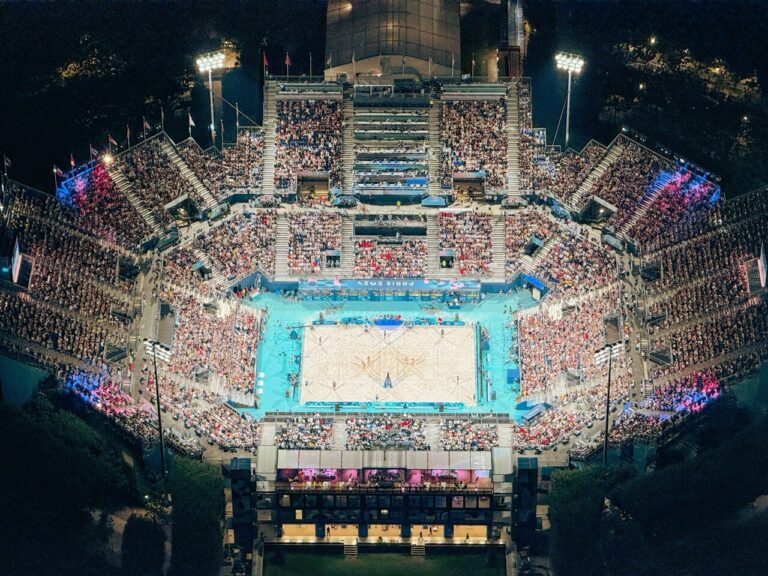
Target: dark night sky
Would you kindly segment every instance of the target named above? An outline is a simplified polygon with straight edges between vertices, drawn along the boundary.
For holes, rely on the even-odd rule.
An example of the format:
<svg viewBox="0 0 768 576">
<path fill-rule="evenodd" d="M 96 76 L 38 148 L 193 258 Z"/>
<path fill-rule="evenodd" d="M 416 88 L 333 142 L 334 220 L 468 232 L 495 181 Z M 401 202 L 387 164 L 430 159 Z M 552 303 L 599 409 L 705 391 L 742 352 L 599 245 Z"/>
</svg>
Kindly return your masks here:
<svg viewBox="0 0 768 576">
<path fill-rule="evenodd" d="M 156 123 L 161 103 L 166 109 L 167 128 L 174 138 L 182 139 L 186 132 L 186 108 L 191 106 L 194 114 L 205 114 L 206 92 L 198 84 L 188 99 L 188 88 L 194 85 L 193 55 L 217 46 L 219 37 L 231 38 L 240 45 L 242 67 L 225 77 L 224 96 L 238 103 L 247 115 L 260 119 L 261 50 L 264 46 L 273 69 L 289 50 L 295 73 L 307 72 L 310 50 L 317 70 L 324 54 L 324 2 L 320 0 L 262 1 L 254 2 L 142 2 L 5 3 L 0 6 L 0 36 L 3 40 L 0 61 L 0 151 L 13 159 L 12 177 L 45 189 L 51 189 L 50 165 L 67 166 L 70 151 L 80 160 L 87 158 L 88 142 L 104 147 L 107 132 L 123 138 L 127 121 L 135 133 L 141 130 L 141 115 Z M 552 67 L 552 56 L 556 50 L 573 50 L 585 55 L 589 64 L 574 88 L 572 134 L 577 146 L 594 136 L 608 142 L 617 128 L 598 123 L 597 116 L 607 96 L 611 69 L 616 63 L 609 47 L 619 41 L 639 41 L 654 33 L 670 47 L 687 47 L 703 62 L 721 56 L 733 70 L 744 73 L 757 69 L 763 83 L 768 75 L 760 52 L 768 35 L 766 2 L 751 1 L 578 1 L 528 0 L 525 13 L 534 28 L 525 75 L 533 76 L 535 124 L 546 126 L 552 138 L 562 106 L 564 79 Z M 723 173 L 730 168 L 717 151 L 696 149 L 697 134 L 672 133 L 649 123 L 670 146 L 684 145 L 680 151 Z M 498 38 L 498 25 L 486 22 L 462 30 L 465 45 L 480 34 L 491 44 Z M 670 114 L 704 109 L 684 93 L 671 96 Z M 83 72 L 62 80 L 62 69 Z M 205 140 L 203 123 L 198 123 L 197 139 Z M 226 123 L 234 123 L 233 113 L 226 113 Z M 724 123 L 723 140 L 732 137 Z M 174 109 L 178 112 L 176 119 L 168 112 Z M 494 19 L 494 8 L 485 10 Z"/>
</svg>

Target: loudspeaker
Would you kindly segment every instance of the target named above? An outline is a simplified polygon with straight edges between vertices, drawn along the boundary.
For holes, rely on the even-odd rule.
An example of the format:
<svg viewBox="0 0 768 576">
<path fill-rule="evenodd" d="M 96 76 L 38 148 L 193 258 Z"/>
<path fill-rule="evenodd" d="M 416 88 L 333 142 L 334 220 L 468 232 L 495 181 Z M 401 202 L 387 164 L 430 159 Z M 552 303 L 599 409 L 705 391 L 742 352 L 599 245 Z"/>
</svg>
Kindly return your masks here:
<svg viewBox="0 0 768 576">
<path fill-rule="evenodd" d="M 232 525 L 236 542 L 241 545 L 250 545 L 254 537 L 252 499 L 251 466 L 251 460 L 247 458 L 233 458 L 230 467 L 230 477 L 232 497 Z"/>
<path fill-rule="evenodd" d="M 524 545 L 533 541 L 536 526 L 536 515 L 538 472 L 538 463 L 536 458 L 519 458 L 515 486 L 515 538 L 518 543 Z"/>
</svg>

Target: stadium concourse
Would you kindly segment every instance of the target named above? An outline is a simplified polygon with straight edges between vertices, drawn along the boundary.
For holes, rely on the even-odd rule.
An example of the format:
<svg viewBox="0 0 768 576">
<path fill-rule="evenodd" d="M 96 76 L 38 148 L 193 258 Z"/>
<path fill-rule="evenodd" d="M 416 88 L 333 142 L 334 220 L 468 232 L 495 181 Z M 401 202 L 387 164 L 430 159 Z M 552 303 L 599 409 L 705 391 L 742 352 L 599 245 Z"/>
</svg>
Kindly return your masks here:
<svg viewBox="0 0 768 576">
<path fill-rule="evenodd" d="M 712 176 L 626 130 L 606 146 L 592 141 L 580 151 L 548 148 L 545 134 L 533 126 L 530 85 L 525 79 L 504 84 L 448 84 L 405 99 L 386 89 L 353 95 L 349 85 L 301 82 L 266 83 L 264 127 L 244 127 L 224 149 L 203 149 L 192 139 L 177 143 L 161 131 L 114 156 L 75 168 L 59 182 L 55 198 L 3 177 L 6 240 L 19 243 L 0 289 L 0 338 L 5 351 L 54 370 L 63 388 L 77 394 L 137 442 L 150 445 L 158 438 L 152 353 L 158 359 L 160 408 L 169 442 L 180 451 L 217 458 L 221 451 L 256 454 L 262 445 L 285 450 L 364 450 L 549 452 L 559 458 L 585 458 L 601 443 L 611 364 L 610 442 L 656 442 L 761 362 L 768 352 L 764 245 L 768 221 L 768 193 L 762 190 L 726 201 Z"/>
</svg>

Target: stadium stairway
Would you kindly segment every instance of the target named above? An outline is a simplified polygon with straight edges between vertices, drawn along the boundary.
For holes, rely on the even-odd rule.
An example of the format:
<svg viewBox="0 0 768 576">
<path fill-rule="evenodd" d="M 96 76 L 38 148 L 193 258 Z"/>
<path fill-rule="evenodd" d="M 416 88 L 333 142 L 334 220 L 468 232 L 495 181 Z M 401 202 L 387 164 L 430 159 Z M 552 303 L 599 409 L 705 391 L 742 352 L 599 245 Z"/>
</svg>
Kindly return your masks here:
<svg viewBox="0 0 768 576">
<path fill-rule="evenodd" d="M 276 114 L 276 94 L 275 96 L 276 83 L 269 81 L 265 83 L 264 94 L 263 122 L 264 136 L 264 152 L 262 186 L 262 193 L 266 195 L 271 195 L 274 191 L 274 177 L 275 155 L 276 151 L 275 144 Z"/>
<path fill-rule="evenodd" d="M 346 450 L 347 433 L 346 422 L 345 418 L 337 418 L 334 420 L 332 448 L 334 450 Z"/>
<path fill-rule="evenodd" d="M 289 276 L 288 260 L 289 244 L 289 229 L 288 214 L 281 212 L 278 215 L 276 244 L 275 245 L 275 278 L 282 279 L 287 279 Z"/>
<path fill-rule="evenodd" d="M 342 190 L 344 194 L 352 194 L 354 190 L 354 163 L 355 159 L 354 150 L 354 105 L 350 94 L 344 101 L 342 107 L 342 111 L 344 126 L 343 131 L 342 154 L 342 164 L 343 168 L 342 183 Z"/>
<path fill-rule="evenodd" d="M 436 420 L 430 420 L 426 422 L 425 441 L 430 448 L 430 450 L 440 450 L 440 423 Z"/>
<path fill-rule="evenodd" d="M 493 217 L 492 228 L 492 280 L 496 281 L 503 282 L 505 278 L 506 254 L 505 215 L 497 215 Z"/>
<path fill-rule="evenodd" d="M 514 432 L 512 423 L 499 423 L 497 429 L 498 447 L 510 447 L 515 445 L 513 439 L 513 432 Z"/>
<path fill-rule="evenodd" d="M 440 193 L 440 163 L 440 159 L 442 148 L 440 141 L 440 130 L 441 100 L 435 100 L 429 111 L 429 121 L 428 125 L 429 137 L 429 159 L 428 163 L 429 183 L 428 189 L 430 195 L 435 195 Z"/>
<path fill-rule="evenodd" d="M 276 423 L 271 421 L 263 421 L 260 430 L 259 445 L 266 446 L 273 446 L 275 443 L 276 427 Z"/>
<path fill-rule="evenodd" d="M 645 194 L 640 200 L 629 220 L 620 228 L 620 232 L 626 235 L 639 220 L 644 217 L 650 207 L 655 201 L 660 193 L 672 179 L 672 175 L 664 174 L 652 184 L 650 192 Z"/>
<path fill-rule="evenodd" d="M 184 179 L 188 181 L 194 190 L 197 197 L 202 199 L 205 205 L 205 208 L 209 210 L 214 208 L 217 204 L 215 198 L 181 157 L 178 153 L 175 148 L 166 138 L 161 139 L 161 149 L 177 168 Z"/>
<path fill-rule="evenodd" d="M 508 134 L 507 155 L 507 169 L 508 195 L 513 196 L 521 196 L 520 183 L 520 132 L 519 113 L 518 90 L 517 82 L 510 83 L 509 92 L 507 98 L 507 130 Z"/>
<path fill-rule="evenodd" d="M 342 278 L 352 278 L 354 274 L 354 216 L 350 215 L 342 215 L 342 232 L 341 261 L 338 274 Z"/>
<path fill-rule="evenodd" d="M 439 251 L 440 253 L 439 236 L 439 230 L 438 217 L 436 213 L 431 213 L 427 215 L 427 241 L 428 261 L 426 269 L 427 278 L 432 279 L 442 279 L 454 277 L 450 268 L 445 270 L 440 268 Z"/>
<path fill-rule="evenodd" d="M 211 280 L 217 287 L 224 288 L 228 287 L 226 279 L 218 268 L 211 261 L 203 251 L 199 249 L 194 249 L 194 252 L 198 259 L 203 262 L 205 267 L 211 270 Z"/>
<path fill-rule="evenodd" d="M 532 257 L 523 254 L 520 258 L 520 265 L 523 271 L 528 274 L 532 274 L 539 263 L 544 260 L 557 242 L 559 238 L 558 233 L 550 236 L 539 251 Z"/>
<path fill-rule="evenodd" d="M 577 207 L 581 205 L 583 200 L 593 188 L 595 184 L 606 171 L 616 160 L 625 148 L 619 139 L 615 143 L 594 169 L 590 173 L 577 189 L 572 198 L 570 203 L 572 207 Z"/>
<path fill-rule="evenodd" d="M 155 234 L 162 235 L 162 227 L 150 210 L 140 199 L 133 190 L 133 186 L 123 174 L 118 170 L 113 166 L 107 167 L 107 171 L 117 188 L 131 204 L 144 221 L 152 230 Z"/>
</svg>

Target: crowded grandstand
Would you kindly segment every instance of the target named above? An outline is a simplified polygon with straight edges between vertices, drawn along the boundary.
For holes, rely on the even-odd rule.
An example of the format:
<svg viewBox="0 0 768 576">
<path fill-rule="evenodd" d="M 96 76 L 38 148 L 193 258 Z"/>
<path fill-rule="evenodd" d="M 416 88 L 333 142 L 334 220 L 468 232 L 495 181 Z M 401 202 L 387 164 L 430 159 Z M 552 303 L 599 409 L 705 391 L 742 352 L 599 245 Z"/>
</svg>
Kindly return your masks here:
<svg viewBox="0 0 768 576">
<path fill-rule="evenodd" d="M 386 450 L 483 452 L 505 447 L 522 453 L 558 450 L 583 459 L 602 443 L 606 423 L 610 443 L 655 442 L 721 394 L 730 382 L 754 369 L 768 354 L 764 243 L 768 227 L 768 196 L 763 189 L 726 201 L 714 176 L 626 129 L 607 145 L 591 140 L 581 151 L 547 146 L 533 124 L 531 84 L 523 78 L 498 85 L 435 85 L 405 101 L 392 93 L 351 95 L 335 83 L 267 82 L 263 126 L 240 127 L 233 142 L 207 149 L 191 138 L 176 143 L 161 129 L 121 152 L 73 168 L 57 182 L 56 197 L 3 177 L 4 234 L 19 246 L 0 289 L 0 340 L 5 351 L 50 368 L 62 384 L 139 444 L 156 443 L 160 416 L 169 444 L 187 453 L 256 452 L 263 444 L 283 450 Z M 369 337 L 379 342 L 368 355 L 353 343 Z M 398 347 L 410 331 L 425 346 Z"/>
</svg>

